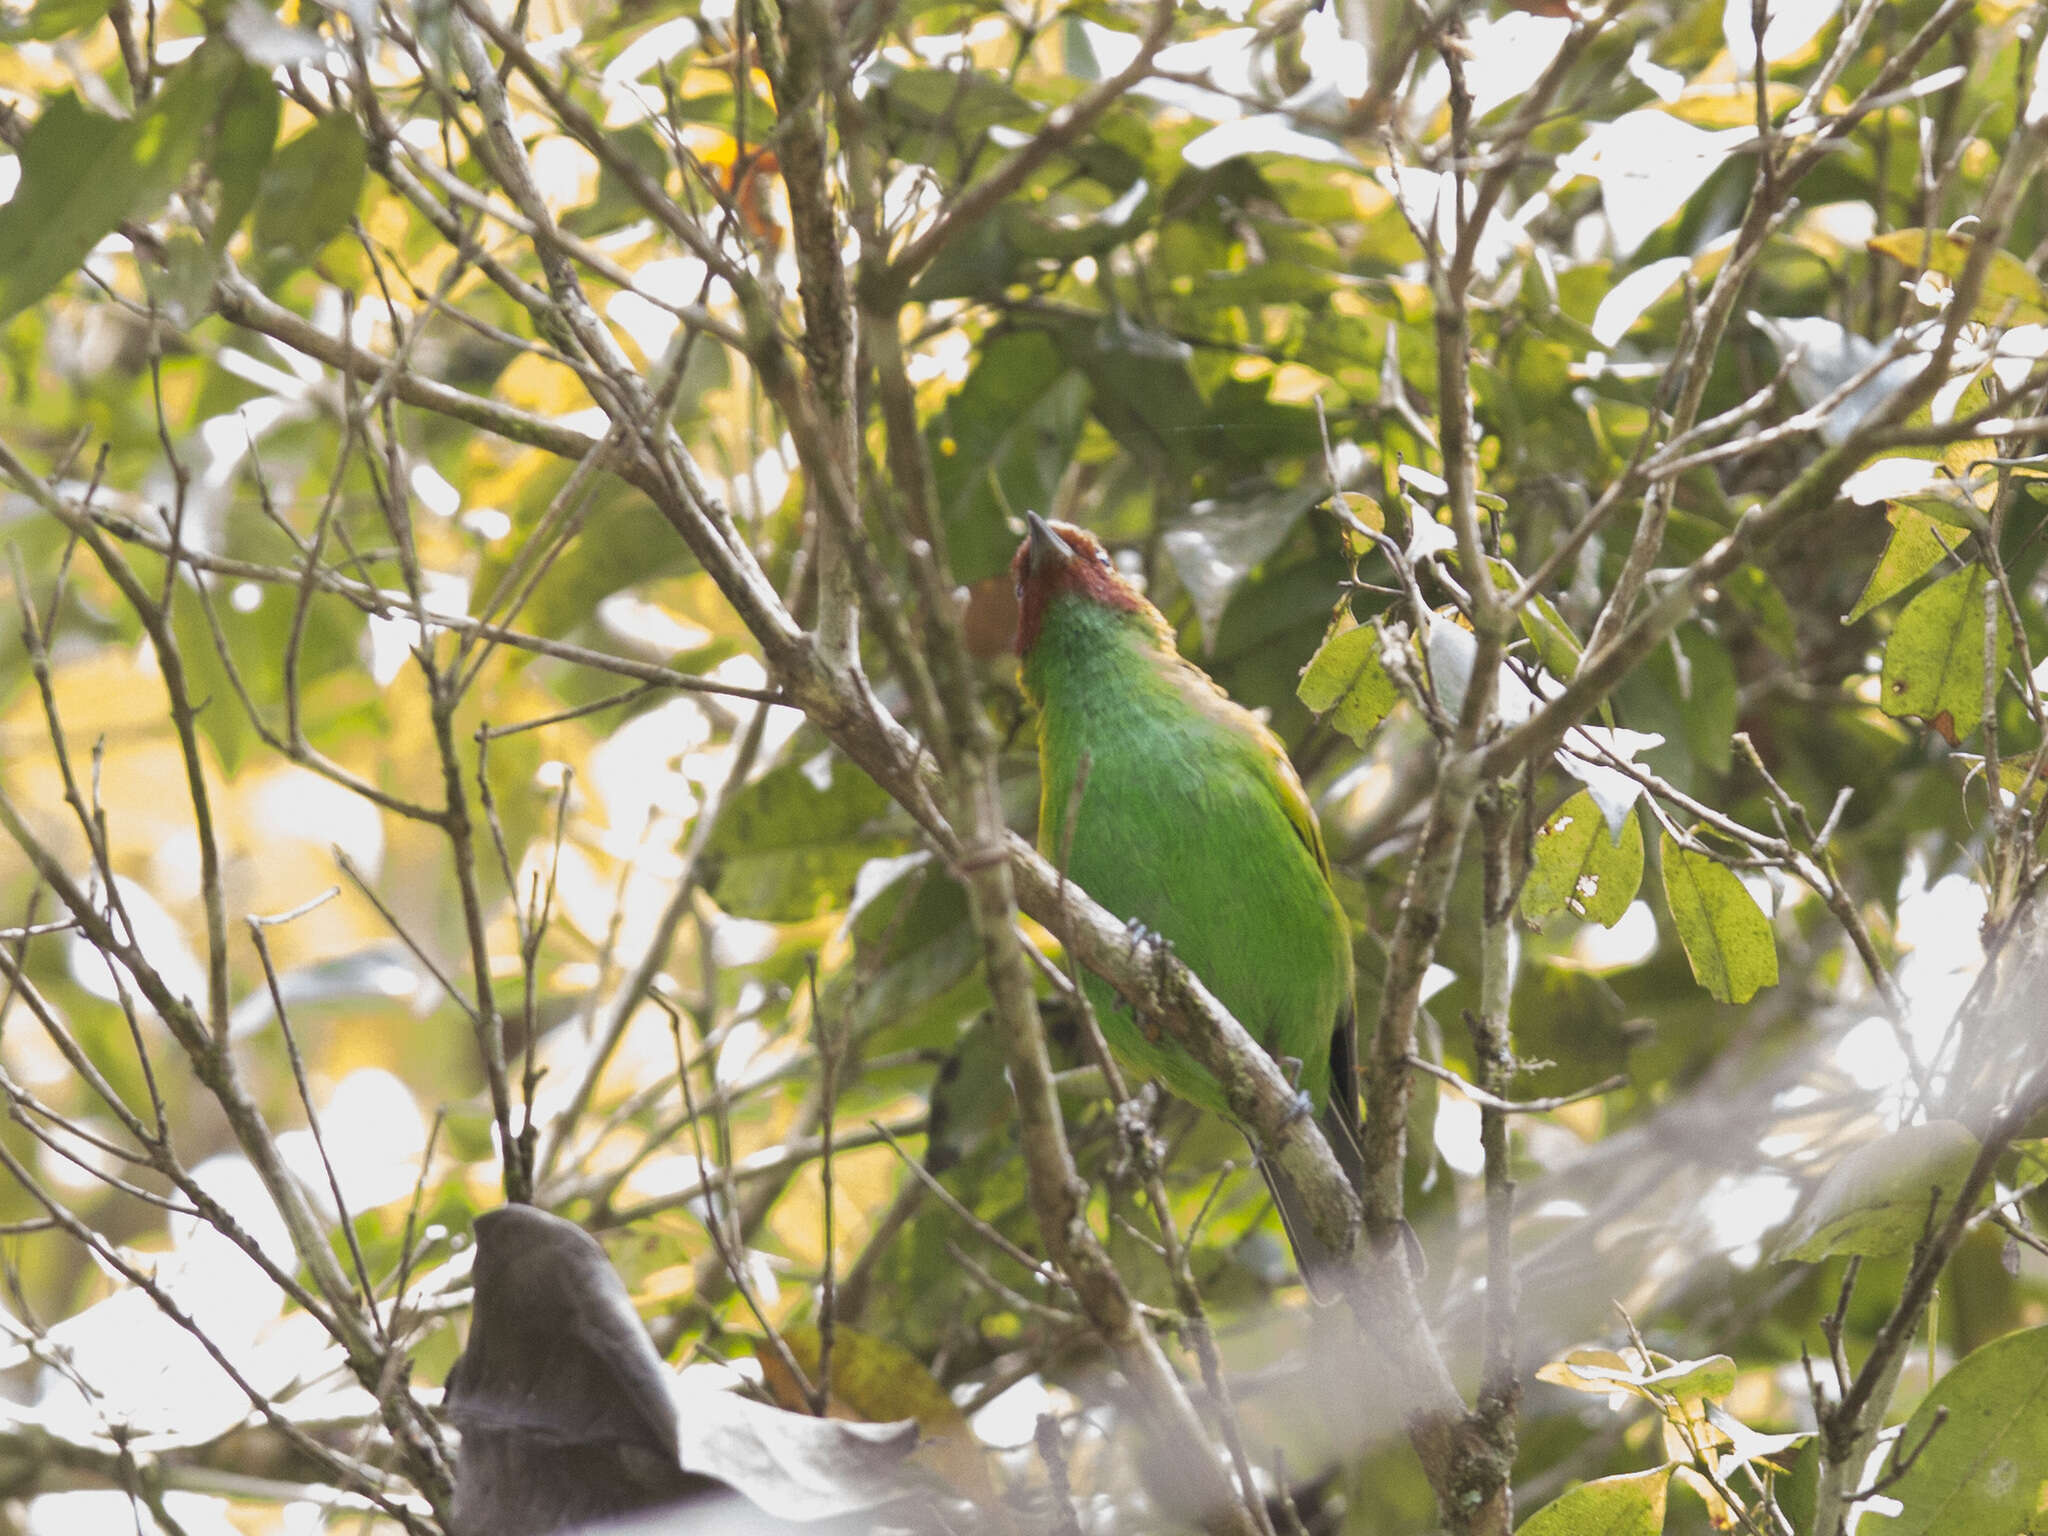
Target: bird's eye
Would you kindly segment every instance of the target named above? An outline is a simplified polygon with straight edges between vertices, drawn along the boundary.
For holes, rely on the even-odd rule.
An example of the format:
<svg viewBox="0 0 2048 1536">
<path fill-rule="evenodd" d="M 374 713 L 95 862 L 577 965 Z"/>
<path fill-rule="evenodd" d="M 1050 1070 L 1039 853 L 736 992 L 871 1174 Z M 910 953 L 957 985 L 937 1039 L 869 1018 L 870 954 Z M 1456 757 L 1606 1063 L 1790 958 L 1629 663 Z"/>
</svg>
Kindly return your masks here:
<svg viewBox="0 0 2048 1536">
<path fill-rule="evenodd" d="M 1106 549 L 1097 546 L 1094 552 L 1097 562 L 1105 568 L 1113 568 L 1111 559 Z"/>
</svg>

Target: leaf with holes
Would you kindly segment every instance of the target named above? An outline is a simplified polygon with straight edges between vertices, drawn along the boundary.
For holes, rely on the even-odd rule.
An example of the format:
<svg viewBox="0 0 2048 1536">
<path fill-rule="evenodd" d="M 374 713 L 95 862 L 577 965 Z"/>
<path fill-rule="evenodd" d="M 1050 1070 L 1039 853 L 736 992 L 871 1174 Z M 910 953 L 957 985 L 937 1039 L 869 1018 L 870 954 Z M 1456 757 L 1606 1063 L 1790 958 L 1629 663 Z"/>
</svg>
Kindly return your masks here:
<svg viewBox="0 0 2048 1536">
<path fill-rule="evenodd" d="M 1520 911 L 1533 924 L 1566 910 L 1610 928 L 1626 913 L 1639 887 L 1643 872 L 1645 848 L 1640 823 L 1632 814 L 1622 822 L 1618 836 L 1610 835 L 1605 819 L 1590 794 L 1582 790 L 1564 803 L 1536 834 L 1531 871 L 1522 891 Z"/>
</svg>

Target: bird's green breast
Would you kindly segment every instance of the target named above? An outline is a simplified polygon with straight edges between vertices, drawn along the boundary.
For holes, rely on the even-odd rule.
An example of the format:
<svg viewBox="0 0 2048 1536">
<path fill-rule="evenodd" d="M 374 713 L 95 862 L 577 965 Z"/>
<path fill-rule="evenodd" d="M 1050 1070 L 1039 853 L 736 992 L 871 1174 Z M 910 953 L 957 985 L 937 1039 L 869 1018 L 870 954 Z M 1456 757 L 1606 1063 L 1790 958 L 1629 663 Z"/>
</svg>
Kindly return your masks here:
<svg viewBox="0 0 2048 1536">
<path fill-rule="evenodd" d="M 1071 597 L 1055 597 L 1022 673 L 1026 689 L 1040 705 L 1041 849 L 1057 864 L 1064 855 L 1068 876 L 1113 913 L 1161 935 L 1271 1055 L 1301 1062 L 1300 1084 L 1321 1108 L 1328 1088 L 1330 1031 L 1350 1001 L 1351 965 L 1347 927 L 1316 853 L 1292 818 L 1269 737 L 1178 656 L 1162 650 L 1144 618 Z M 1170 1041 L 1151 1038 L 1105 986 L 1089 987 L 1106 1035 L 1119 1054 L 1195 1103 L 1223 1110 L 1220 1088 Z M 1089 766 L 1070 837 L 1064 824 L 1083 759 Z"/>
</svg>

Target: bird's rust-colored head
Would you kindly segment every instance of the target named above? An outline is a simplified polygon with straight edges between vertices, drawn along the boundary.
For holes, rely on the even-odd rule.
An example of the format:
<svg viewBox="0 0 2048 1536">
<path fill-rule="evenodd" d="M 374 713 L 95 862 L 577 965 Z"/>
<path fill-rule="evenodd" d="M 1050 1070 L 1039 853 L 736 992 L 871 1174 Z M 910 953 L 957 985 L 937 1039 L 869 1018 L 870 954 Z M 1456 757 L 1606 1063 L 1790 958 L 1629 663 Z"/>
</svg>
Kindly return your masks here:
<svg viewBox="0 0 2048 1536">
<path fill-rule="evenodd" d="M 1028 655 L 1038 638 L 1048 606 L 1057 595 L 1070 592 L 1104 606 L 1142 615 L 1156 613 L 1146 599 L 1122 578 L 1097 538 L 1072 524 L 1047 521 L 1035 512 L 1026 512 L 1028 533 L 1013 558 L 1012 567 L 1019 607 L 1016 650 L 1020 656 Z"/>
</svg>

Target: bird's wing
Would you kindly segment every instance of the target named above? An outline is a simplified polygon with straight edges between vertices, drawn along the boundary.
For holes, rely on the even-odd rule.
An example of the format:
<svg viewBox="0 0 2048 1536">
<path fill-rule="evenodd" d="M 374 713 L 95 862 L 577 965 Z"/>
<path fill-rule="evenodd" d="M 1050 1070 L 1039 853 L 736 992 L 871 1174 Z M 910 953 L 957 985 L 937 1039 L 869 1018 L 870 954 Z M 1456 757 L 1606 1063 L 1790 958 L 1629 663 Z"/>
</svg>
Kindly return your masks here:
<svg viewBox="0 0 2048 1536">
<path fill-rule="evenodd" d="M 616 1283 L 572 1313 L 569 1326 L 574 1338 L 598 1358 L 605 1373 L 611 1377 L 633 1417 L 642 1424 L 655 1443 L 671 1449 L 678 1443 L 675 1409 L 668 1390 L 668 1372 L 620 1284 Z"/>
<path fill-rule="evenodd" d="M 1309 796 L 1280 738 L 1255 715 L 1235 702 L 1209 675 L 1184 657 L 1172 654 L 1179 691 L 1196 711 L 1211 718 L 1246 740 L 1267 770 L 1269 781 L 1292 828 L 1326 877 L 1331 873 L 1327 851 Z"/>
<path fill-rule="evenodd" d="M 1260 747 L 1271 757 L 1275 786 L 1284 811 L 1297 835 L 1312 854 L 1325 877 L 1330 874 L 1330 864 L 1322 835 L 1305 787 L 1279 739 L 1269 729 L 1253 720 L 1261 738 Z"/>
</svg>

